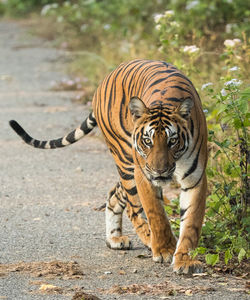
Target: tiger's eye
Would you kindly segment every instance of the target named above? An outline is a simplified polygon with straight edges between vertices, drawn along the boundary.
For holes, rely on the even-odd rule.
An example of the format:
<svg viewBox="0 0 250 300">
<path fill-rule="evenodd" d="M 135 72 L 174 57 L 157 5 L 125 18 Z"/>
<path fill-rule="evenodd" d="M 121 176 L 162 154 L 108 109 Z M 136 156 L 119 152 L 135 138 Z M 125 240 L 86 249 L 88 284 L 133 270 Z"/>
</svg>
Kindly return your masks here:
<svg viewBox="0 0 250 300">
<path fill-rule="evenodd" d="M 145 144 L 145 145 L 150 146 L 152 143 L 150 138 L 144 138 L 144 140 L 143 140 Z"/>
<path fill-rule="evenodd" d="M 177 141 L 177 138 L 171 138 L 169 142 L 169 143 L 171 147 L 175 145 Z"/>
</svg>

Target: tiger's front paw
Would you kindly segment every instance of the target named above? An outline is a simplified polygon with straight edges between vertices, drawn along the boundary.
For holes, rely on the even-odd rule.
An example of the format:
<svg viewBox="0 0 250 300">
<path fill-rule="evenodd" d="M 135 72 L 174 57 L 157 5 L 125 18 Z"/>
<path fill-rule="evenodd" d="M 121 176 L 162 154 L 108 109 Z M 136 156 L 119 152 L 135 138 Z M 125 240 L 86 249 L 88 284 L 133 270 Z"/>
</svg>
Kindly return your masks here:
<svg viewBox="0 0 250 300">
<path fill-rule="evenodd" d="M 161 249 L 159 252 L 153 253 L 153 261 L 158 263 L 167 262 L 171 262 L 173 254 L 175 250 L 176 249 L 171 250 L 173 249 Z"/>
<path fill-rule="evenodd" d="M 170 243 L 166 246 L 157 246 L 157 244 L 155 245 L 152 244 L 153 260 L 155 262 L 161 263 L 164 262 L 170 262 L 176 249 L 176 238 L 173 236 Z"/>
<path fill-rule="evenodd" d="M 106 239 L 106 245 L 110 248 L 116 250 L 127 250 L 132 248 L 132 244 L 128 237 L 129 236 L 121 236 L 119 237 L 111 237 Z"/>
<path fill-rule="evenodd" d="M 190 256 L 189 255 L 185 253 L 186 254 L 180 253 L 178 253 L 174 255 L 173 268 L 174 272 L 178 273 L 179 274 L 185 274 L 202 273 L 203 271 L 203 267 L 201 262 L 197 260 L 192 260 Z"/>
</svg>

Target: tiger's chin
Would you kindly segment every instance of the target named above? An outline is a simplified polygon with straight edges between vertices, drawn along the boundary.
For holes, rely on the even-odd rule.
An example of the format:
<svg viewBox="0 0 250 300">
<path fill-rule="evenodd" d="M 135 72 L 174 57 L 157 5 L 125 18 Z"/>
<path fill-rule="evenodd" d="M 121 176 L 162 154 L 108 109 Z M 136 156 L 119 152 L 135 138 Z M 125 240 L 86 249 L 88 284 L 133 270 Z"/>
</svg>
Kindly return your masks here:
<svg viewBox="0 0 250 300">
<path fill-rule="evenodd" d="M 173 178 L 171 174 L 170 176 L 166 176 L 165 178 L 164 176 L 152 177 L 151 175 L 150 180 L 154 186 L 160 187 L 164 186 L 171 181 L 172 181 L 172 177 Z"/>
</svg>

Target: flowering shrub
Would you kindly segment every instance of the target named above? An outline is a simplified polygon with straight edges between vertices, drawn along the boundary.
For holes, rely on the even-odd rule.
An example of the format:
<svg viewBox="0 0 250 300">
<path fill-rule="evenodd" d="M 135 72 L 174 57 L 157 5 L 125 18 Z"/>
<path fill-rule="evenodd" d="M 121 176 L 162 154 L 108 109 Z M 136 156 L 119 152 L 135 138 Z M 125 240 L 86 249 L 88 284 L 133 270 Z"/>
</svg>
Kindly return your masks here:
<svg viewBox="0 0 250 300">
<path fill-rule="evenodd" d="M 228 1 L 214 0 L 189 0 L 185 1 L 181 0 L 170 0 L 168 7 L 175 12 L 175 21 L 180 24 L 180 28 L 178 34 L 182 38 L 182 43 L 188 39 L 191 43 L 196 42 L 201 39 L 206 42 L 208 48 L 207 42 L 212 39 L 213 41 L 217 39 L 221 40 L 224 32 L 224 37 L 228 34 L 240 36 L 242 31 L 246 32 L 246 34 L 250 34 L 249 19 L 249 5 L 247 1 L 241 0 Z M 213 43 L 211 43 L 212 47 Z"/>
<path fill-rule="evenodd" d="M 237 255 L 239 262 L 244 258 L 250 256 L 249 243 L 248 237 L 250 232 L 249 202 L 249 185 L 248 174 L 249 152 L 250 146 L 248 129 L 250 124 L 248 105 L 250 97 L 250 89 L 242 79 L 241 68 L 233 64 L 237 61 L 237 55 L 244 56 L 245 48 L 238 46 L 243 44 L 240 39 L 234 40 L 225 40 L 225 52 L 222 56 L 225 60 L 227 66 L 223 68 L 222 74 L 216 91 L 213 83 L 207 83 L 202 86 L 202 90 L 208 93 L 211 100 L 210 112 L 207 118 L 209 129 L 209 138 L 211 150 L 211 155 L 207 171 L 210 189 L 210 195 L 207 202 L 207 211 L 203 228 L 203 235 L 201 241 L 201 247 L 196 250 L 194 254 L 201 253 L 206 253 L 206 262 L 213 265 L 219 261 L 220 253 L 224 253 L 224 260 L 226 265 L 231 258 Z"/>
</svg>

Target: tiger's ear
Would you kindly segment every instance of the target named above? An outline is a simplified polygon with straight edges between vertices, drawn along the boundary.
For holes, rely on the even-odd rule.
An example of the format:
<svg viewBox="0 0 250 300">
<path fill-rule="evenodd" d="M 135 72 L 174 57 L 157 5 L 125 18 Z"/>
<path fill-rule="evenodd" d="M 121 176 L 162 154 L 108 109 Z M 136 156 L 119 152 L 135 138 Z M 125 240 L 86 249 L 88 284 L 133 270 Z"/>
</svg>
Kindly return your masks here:
<svg viewBox="0 0 250 300">
<path fill-rule="evenodd" d="M 134 121 L 139 118 L 146 112 L 147 112 L 147 108 L 143 101 L 139 98 L 137 97 L 133 97 L 130 99 L 129 106 Z"/>
<path fill-rule="evenodd" d="M 186 98 L 177 109 L 177 111 L 181 116 L 183 118 L 187 120 L 190 116 L 191 110 L 194 104 L 192 99 L 190 98 Z"/>
</svg>

